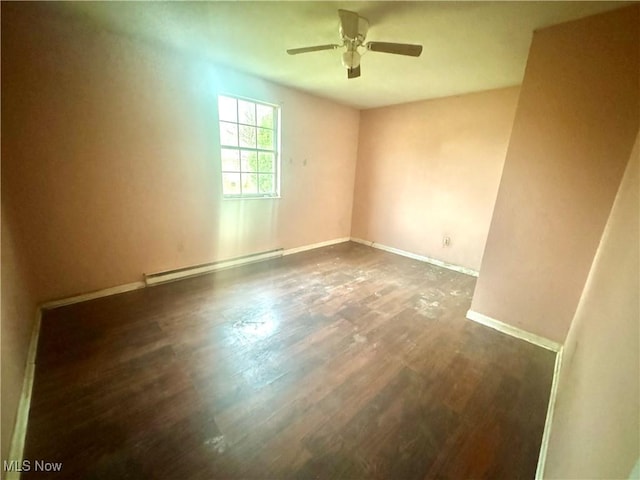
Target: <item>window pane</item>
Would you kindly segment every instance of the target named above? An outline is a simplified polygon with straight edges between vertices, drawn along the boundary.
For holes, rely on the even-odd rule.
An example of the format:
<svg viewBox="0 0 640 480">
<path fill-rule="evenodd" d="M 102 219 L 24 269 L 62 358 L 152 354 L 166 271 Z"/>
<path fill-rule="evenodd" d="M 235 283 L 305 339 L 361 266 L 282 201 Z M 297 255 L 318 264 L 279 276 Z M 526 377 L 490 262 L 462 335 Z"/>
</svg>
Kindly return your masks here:
<svg viewBox="0 0 640 480">
<path fill-rule="evenodd" d="M 259 185 L 259 193 L 274 193 L 274 175 L 270 174 L 260 174 L 258 179 Z"/>
<path fill-rule="evenodd" d="M 218 96 L 219 115 L 219 119 L 224 121 L 237 122 L 237 103 L 236 99 L 222 96 Z"/>
<path fill-rule="evenodd" d="M 260 152 L 258 155 L 258 170 L 261 172 L 274 172 L 274 154 L 270 153 Z"/>
<path fill-rule="evenodd" d="M 256 128 L 248 126 L 241 125 L 239 126 L 240 140 L 240 146 L 243 147 L 256 148 Z"/>
<path fill-rule="evenodd" d="M 273 150 L 274 146 L 273 145 L 273 130 L 258 128 L 257 132 L 258 146 L 259 148 Z"/>
<path fill-rule="evenodd" d="M 257 174 L 248 174 L 242 173 L 242 194 L 258 194 L 257 179 Z"/>
<path fill-rule="evenodd" d="M 241 195 L 240 182 L 240 173 L 222 173 L 223 183 L 223 195 Z"/>
<path fill-rule="evenodd" d="M 242 150 L 241 153 L 241 170 L 244 172 L 256 172 L 258 164 L 257 156 L 257 152 L 253 151 L 246 151 Z"/>
<path fill-rule="evenodd" d="M 269 106 L 257 104 L 257 126 L 267 128 L 274 129 L 274 108 Z"/>
<path fill-rule="evenodd" d="M 221 145 L 234 146 L 238 146 L 238 126 L 235 124 L 220 121 L 220 139 Z"/>
<path fill-rule="evenodd" d="M 226 149 L 222 148 L 221 151 L 222 171 L 231 171 L 240 172 L 240 153 L 238 150 L 230 149 Z"/>
<path fill-rule="evenodd" d="M 224 195 L 242 197 L 270 196 L 275 194 L 278 187 L 277 182 L 278 164 L 277 147 L 278 107 L 230 96 L 220 95 L 218 99 L 220 150 L 220 162 Z"/>
<path fill-rule="evenodd" d="M 256 104 L 247 101 L 239 100 L 238 103 L 239 119 L 239 123 L 242 123 L 252 125 L 256 125 Z"/>
</svg>

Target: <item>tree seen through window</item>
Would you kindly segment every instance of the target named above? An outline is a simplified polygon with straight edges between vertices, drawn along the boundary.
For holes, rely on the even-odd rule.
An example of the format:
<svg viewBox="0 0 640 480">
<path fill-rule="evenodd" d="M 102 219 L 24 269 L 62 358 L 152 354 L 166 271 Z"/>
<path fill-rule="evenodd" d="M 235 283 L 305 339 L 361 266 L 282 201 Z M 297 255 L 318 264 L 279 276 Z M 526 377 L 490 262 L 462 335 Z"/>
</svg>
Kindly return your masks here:
<svg viewBox="0 0 640 480">
<path fill-rule="evenodd" d="M 278 106 L 227 96 L 218 96 L 223 194 L 228 197 L 271 197 L 278 196 L 278 161 L 277 140 Z"/>
</svg>

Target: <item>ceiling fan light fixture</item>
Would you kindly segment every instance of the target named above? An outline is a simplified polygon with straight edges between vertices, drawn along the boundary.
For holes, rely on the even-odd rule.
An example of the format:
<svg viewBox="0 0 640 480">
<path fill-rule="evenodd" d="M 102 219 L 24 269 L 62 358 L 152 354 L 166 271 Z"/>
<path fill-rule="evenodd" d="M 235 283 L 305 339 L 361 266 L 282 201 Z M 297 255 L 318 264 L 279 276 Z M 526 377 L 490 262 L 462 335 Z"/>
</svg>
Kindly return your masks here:
<svg viewBox="0 0 640 480">
<path fill-rule="evenodd" d="M 343 66 L 349 69 L 356 68 L 360 65 L 360 59 L 361 55 L 359 53 L 356 49 L 349 49 L 342 54 L 342 62 Z"/>
<path fill-rule="evenodd" d="M 347 70 L 347 78 L 351 79 L 361 77 L 360 61 L 362 55 L 370 51 L 416 57 L 420 56 L 422 49 L 422 45 L 375 41 L 364 43 L 369 26 L 369 21 L 355 12 L 339 9 L 338 13 L 340 21 L 339 32 L 341 43 L 337 44 L 327 44 L 286 50 L 289 55 L 295 55 L 303 53 L 342 48 L 346 49 L 341 54 L 341 63 Z"/>
</svg>

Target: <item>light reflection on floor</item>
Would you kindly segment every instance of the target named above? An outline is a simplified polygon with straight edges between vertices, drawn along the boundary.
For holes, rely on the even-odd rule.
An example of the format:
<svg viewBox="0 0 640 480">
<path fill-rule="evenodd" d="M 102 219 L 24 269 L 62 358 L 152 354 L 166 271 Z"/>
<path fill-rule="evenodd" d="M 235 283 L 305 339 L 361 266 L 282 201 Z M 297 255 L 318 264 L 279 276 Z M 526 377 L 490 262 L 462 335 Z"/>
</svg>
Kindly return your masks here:
<svg viewBox="0 0 640 480">
<path fill-rule="evenodd" d="M 233 323 L 234 329 L 243 335 L 247 341 L 258 341 L 267 338 L 275 332 L 280 322 L 276 312 L 269 310 L 258 316 L 252 316 L 245 320 L 239 320 Z"/>
</svg>

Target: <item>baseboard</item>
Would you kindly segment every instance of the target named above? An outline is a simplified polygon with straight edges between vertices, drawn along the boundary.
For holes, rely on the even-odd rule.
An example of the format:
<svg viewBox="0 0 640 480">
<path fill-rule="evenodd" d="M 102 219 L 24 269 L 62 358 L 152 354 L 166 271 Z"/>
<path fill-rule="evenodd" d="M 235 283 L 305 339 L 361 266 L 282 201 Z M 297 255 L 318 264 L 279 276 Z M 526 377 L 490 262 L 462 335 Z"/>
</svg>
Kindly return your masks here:
<svg viewBox="0 0 640 480">
<path fill-rule="evenodd" d="M 561 349 L 562 345 L 556 342 L 541 336 L 528 332 L 517 327 L 512 326 L 472 310 L 469 310 L 466 315 L 466 318 L 494 329 L 513 337 L 521 339 L 533 344 L 558 353 Z"/>
<path fill-rule="evenodd" d="M 406 251 L 374 242 L 361 239 L 355 237 L 351 237 L 350 240 L 354 242 L 362 244 L 385 251 L 403 256 L 438 266 L 444 268 L 475 277 L 479 277 L 479 272 L 469 268 L 448 263 L 440 260 Z"/>
<path fill-rule="evenodd" d="M 557 394 L 560 373 L 562 362 L 563 346 L 556 342 L 507 324 L 472 310 L 467 311 L 466 318 L 514 337 L 526 341 L 535 345 L 552 351 L 556 353 L 552 383 L 543 433 L 536 472 L 535 479 L 542 479 L 543 477 L 553 417 Z"/>
<path fill-rule="evenodd" d="M 284 249 L 280 248 L 269 251 L 244 256 L 197 266 L 181 268 L 174 270 L 144 275 L 146 286 L 158 284 L 226 269 L 263 261 L 328 246 L 349 241 L 349 236 L 288 249 Z"/>
<path fill-rule="evenodd" d="M 35 372 L 35 363 L 41 324 L 42 312 L 40 308 L 37 308 L 36 317 L 32 331 L 28 351 L 22 388 L 9 452 L 9 461 L 17 461 L 20 466 L 23 458 L 28 422 Z M 5 480 L 18 480 L 21 472 L 15 471 L 6 472 Z"/>
<path fill-rule="evenodd" d="M 50 309 L 82 302 L 99 298 L 127 292 L 145 287 L 145 283 L 140 281 L 117 286 L 91 292 L 70 297 L 49 301 L 40 305 L 41 309 L 46 310 Z"/>
<path fill-rule="evenodd" d="M 263 252 L 211 263 L 207 264 L 150 274 L 144 274 L 145 282 L 145 286 L 150 286 L 204 274 L 249 264 L 281 257 L 283 252 L 281 248 L 271 251 Z"/>
<path fill-rule="evenodd" d="M 556 354 L 556 358 L 554 367 L 554 371 L 547 412 L 543 434 L 539 456 L 535 477 L 536 480 L 543 479 L 548 447 L 550 438 L 552 422 L 557 395 L 558 385 L 562 363 L 563 352 L 563 348 L 561 347 Z"/>
<path fill-rule="evenodd" d="M 306 251 L 342 243 L 349 241 L 351 237 L 344 237 L 313 244 L 287 249 L 282 252 L 282 255 L 285 256 Z"/>
<path fill-rule="evenodd" d="M 64 298 L 44 302 L 40 306 L 41 310 L 46 310 L 127 292 L 153 285 L 192 276 L 244 265 L 270 259 L 345 242 L 350 240 L 349 236 L 284 250 L 281 248 L 266 252 L 236 258 L 193 267 L 187 267 L 166 272 L 161 272 L 150 274 L 144 274 L 145 281 L 139 281 Z"/>
</svg>

